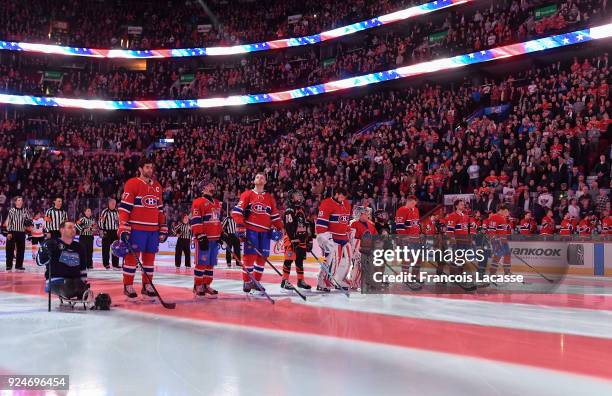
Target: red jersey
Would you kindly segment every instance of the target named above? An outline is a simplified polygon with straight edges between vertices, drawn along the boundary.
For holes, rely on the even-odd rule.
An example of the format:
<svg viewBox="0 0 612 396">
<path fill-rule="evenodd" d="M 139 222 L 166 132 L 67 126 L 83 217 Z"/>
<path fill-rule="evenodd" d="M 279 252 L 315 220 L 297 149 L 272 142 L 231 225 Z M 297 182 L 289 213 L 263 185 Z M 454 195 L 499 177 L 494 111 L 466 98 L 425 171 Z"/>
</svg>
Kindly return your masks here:
<svg viewBox="0 0 612 396">
<path fill-rule="evenodd" d="M 553 235 L 555 231 L 555 223 L 553 219 L 547 216 L 546 216 L 542 218 L 540 232 L 541 235 Z"/>
<path fill-rule="evenodd" d="M 602 228 L 602 234 L 605 235 L 612 235 L 612 216 L 608 216 L 601 220 Z"/>
<path fill-rule="evenodd" d="M 488 235 L 491 235 L 491 233 L 489 229 L 489 218 L 486 218 L 482 220 L 481 227 L 483 232 Z"/>
<path fill-rule="evenodd" d="M 437 230 L 435 225 L 432 220 L 428 217 L 423 221 L 421 225 L 422 233 L 425 235 L 435 235 L 437 234 Z"/>
<path fill-rule="evenodd" d="M 573 221 L 568 219 L 565 219 L 561 221 L 559 234 L 562 235 L 569 235 L 573 234 L 574 230 L 574 226 Z"/>
<path fill-rule="evenodd" d="M 397 234 L 404 235 L 419 235 L 421 230 L 420 229 L 420 218 L 419 211 L 416 207 L 411 209 L 405 206 L 402 206 L 397 210 L 395 218 L 395 222 L 396 226 Z"/>
<path fill-rule="evenodd" d="M 587 219 L 584 219 L 579 222 L 577 229 L 578 233 L 578 235 L 583 236 L 590 236 L 592 232 L 592 225 L 591 221 Z"/>
<path fill-rule="evenodd" d="M 203 234 L 210 240 L 218 240 L 221 235 L 222 228 L 220 220 L 221 210 L 221 204 L 219 200 L 213 198 L 212 200 L 207 197 L 199 197 L 194 200 L 192 204 L 192 215 L 191 224 L 194 237 Z"/>
<path fill-rule="evenodd" d="M 128 180 L 125 185 L 118 211 L 119 213 L 120 226 L 128 226 L 135 230 L 150 231 L 167 231 L 166 219 L 163 210 L 162 187 L 158 182 L 153 180 L 149 183 L 147 183 L 139 177 L 135 177 Z"/>
<path fill-rule="evenodd" d="M 469 234 L 477 234 L 478 231 L 481 226 L 481 221 L 478 219 L 471 217 L 469 217 Z"/>
<path fill-rule="evenodd" d="M 264 232 L 270 230 L 271 226 L 282 229 L 283 225 L 274 199 L 272 195 L 266 192 L 258 193 L 254 190 L 247 190 L 241 194 L 239 202 L 232 210 L 232 216 L 238 227 L 244 227 L 250 230 L 258 232 Z"/>
<path fill-rule="evenodd" d="M 537 225 L 535 221 L 536 220 L 523 218 L 519 223 L 518 228 L 520 234 L 523 235 L 530 235 L 537 231 Z"/>
<path fill-rule="evenodd" d="M 491 235 L 495 235 L 502 236 L 511 235 L 512 231 L 510 223 L 507 217 L 501 215 L 496 213 L 489 215 L 489 225 L 488 225 Z"/>
<path fill-rule="evenodd" d="M 368 232 L 372 235 L 378 234 L 373 222 L 369 220 L 365 223 L 358 220 L 355 220 L 350 223 L 350 227 L 355 230 L 355 239 L 360 240 L 365 233 Z"/>
<path fill-rule="evenodd" d="M 320 203 L 318 215 L 316 222 L 315 232 L 318 234 L 329 232 L 332 234 L 334 240 L 341 241 L 347 241 L 350 230 L 350 220 L 351 206 L 346 200 L 341 203 L 332 198 L 326 198 Z"/>
<path fill-rule="evenodd" d="M 468 228 L 470 220 L 466 214 L 456 211 L 446 216 L 446 229 L 448 234 L 457 235 L 468 235 Z"/>
</svg>

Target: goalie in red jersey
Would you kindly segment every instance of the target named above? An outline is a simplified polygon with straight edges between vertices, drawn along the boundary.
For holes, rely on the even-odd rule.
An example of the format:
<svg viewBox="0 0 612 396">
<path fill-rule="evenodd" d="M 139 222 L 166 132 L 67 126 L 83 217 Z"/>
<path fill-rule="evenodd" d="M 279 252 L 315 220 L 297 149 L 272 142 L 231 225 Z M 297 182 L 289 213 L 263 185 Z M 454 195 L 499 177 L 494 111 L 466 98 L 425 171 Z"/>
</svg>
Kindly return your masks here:
<svg viewBox="0 0 612 396">
<path fill-rule="evenodd" d="M 130 298 L 138 297 L 133 287 L 133 282 L 136 269 L 136 255 L 140 255 L 143 270 L 147 273 L 149 280 L 143 273 L 141 294 L 152 297 L 156 295 L 149 281 L 153 278 L 155 255 L 158 251 L 159 244 L 167 239 L 168 229 L 163 208 L 162 189 L 160 183 L 153 179 L 154 165 L 152 160 L 143 157 L 138 166 L 139 176 L 129 179 L 125 184 L 119 209 L 119 217 L 120 223 L 118 231 L 119 238 L 130 245 L 135 254 L 129 254 L 125 257 L 123 265 L 123 272 L 124 294 Z"/>
<path fill-rule="evenodd" d="M 316 227 L 317 241 L 325 256 L 325 259 L 329 266 L 329 269 L 338 286 L 344 290 L 348 290 L 349 285 L 346 280 L 350 267 L 351 259 L 350 249 L 348 242 L 350 231 L 351 206 L 347 199 L 348 192 L 344 187 L 335 188 L 334 196 L 321 201 L 316 222 Z M 330 292 L 330 288 L 332 283 L 328 273 L 322 269 L 319 275 L 317 291 Z"/>
<path fill-rule="evenodd" d="M 282 236 L 279 231 L 284 227 L 273 195 L 264 191 L 266 176 L 262 173 L 257 173 L 254 180 L 254 189 L 243 192 L 237 205 L 233 208 L 232 217 L 237 225 L 237 233 L 240 239 L 245 241 L 242 272 L 243 278 L 243 291 L 247 293 L 254 289 L 258 289 L 258 285 L 251 281 L 248 272 L 252 273 L 255 280 L 259 282 L 262 277 L 266 260 L 269 255 L 271 239 L 278 240 Z"/>
</svg>

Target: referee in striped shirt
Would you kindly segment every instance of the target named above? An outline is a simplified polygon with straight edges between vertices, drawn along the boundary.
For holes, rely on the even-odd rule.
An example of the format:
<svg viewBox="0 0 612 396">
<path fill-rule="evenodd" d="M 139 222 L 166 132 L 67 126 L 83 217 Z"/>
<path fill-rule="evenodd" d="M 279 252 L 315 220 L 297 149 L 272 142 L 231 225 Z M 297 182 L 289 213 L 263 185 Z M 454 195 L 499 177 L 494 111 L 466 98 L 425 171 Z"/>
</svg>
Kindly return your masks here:
<svg viewBox="0 0 612 396">
<path fill-rule="evenodd" d="M 86 208 L 83 215 L 76 223 L 76 228 L 79 233 L 79 243 L 83 252 L 83 258 L 88 269 L 93 269 L 93 258 L 94 236 L 97 226 L 95 219 L 92 216 L 92 211 L 90 208 Z"/>
<path fill-rule="evenodd" d="M 22 197 L 17 196 L 14 201 L 14 207 L 10 209 L 4 224 L 7 230 L 6 255 L 6 270 L 11 272 L 13 265 L 13 261 L 15 258 L 15 269 L 22 272 L 24 269 L 23 265 L 25 249 L 26 229 L 31 226 L 32 220 L 28 210 L 22 207 L 24 202 Z"/>
<path fill-rule="evenodd" d="M 61 236 L 60 232 L 61 224 L 67 220 L 67 212 L 62 209 L 63 202 L 63 198 L 58 196 L 54 200 L 54 206 L 48 209 L 45 213 L 45 230 L 48 239 L 51 238 L 60 238 Z"/>
<path fill-rule="evenodd" d="M 228 267 L 231 267 L 232 253 L 234 253 L 236 257 L 236 266 L 241 266 L 240 259 L 241 261 L 241 247 L 239 238 L 236 235 L 237 230 L 237 226 L 235 222 L 231 216 L 227 216 L 222 223 L 222 229 L 221 240 L 226 246 L 226 262 Z"/>
<path fill-rule="evenodd" d="M 181 265 L 182 255 L 185 255 L 185 267 L 190 268 L 191 244 L 191 238 L 192 236 L 191 227 L 189 223 L 189 217 L 186 213 L 181 217 L 181 222 L 174 226 L 173 229 L 174 234 L 178 237 L 175 252 L 175 264 L 176 268 L 180 268 Z"/>
<path fill-rule="evenodd" d="M 113 269 L 121 269 L 119 262 L 119 258 L 110 254 L 110 247 L 113 242 L 118 239 L 119 218 L 116 206 L 116 200 L 111 197 L 108 201 L 108 206 L 101 212 L 99 222 L 99 228 L 101 229 L 102 243 L 102 259 L 104 267 L 108 269 L 110 260 L 112 255 L 112 263 Z"/>
</svg>

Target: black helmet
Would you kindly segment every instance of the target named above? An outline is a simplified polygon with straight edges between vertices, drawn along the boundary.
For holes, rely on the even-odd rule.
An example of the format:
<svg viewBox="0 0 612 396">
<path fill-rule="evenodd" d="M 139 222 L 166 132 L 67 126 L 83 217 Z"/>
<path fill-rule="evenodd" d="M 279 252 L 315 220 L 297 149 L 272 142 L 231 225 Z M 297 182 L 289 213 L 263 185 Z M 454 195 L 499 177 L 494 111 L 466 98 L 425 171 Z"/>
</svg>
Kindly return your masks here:
<svg viewBox="0 0 612 396">
<path fill-rule="evenodd" d="M 95 299 L 94 306 L 96 310 L 110 310 L 110 308 L 112 301 L 110 295 L 106 293 L 99 293 L 96 297 Z"/>
<path fill-rule="evenodd" d="M 304 202 L 304 197 L 301 191 L 299 190 L 290 190 L 287 194 L 287 205 L 290 206 L 302 206 Z"/>
<path fill-rule="evenodd" d="M 24 226 L 27 227 L 32 227 L 33 225 L 33 221 L 30 219 L 25 219 L 24 222 Z"/>
</svg>

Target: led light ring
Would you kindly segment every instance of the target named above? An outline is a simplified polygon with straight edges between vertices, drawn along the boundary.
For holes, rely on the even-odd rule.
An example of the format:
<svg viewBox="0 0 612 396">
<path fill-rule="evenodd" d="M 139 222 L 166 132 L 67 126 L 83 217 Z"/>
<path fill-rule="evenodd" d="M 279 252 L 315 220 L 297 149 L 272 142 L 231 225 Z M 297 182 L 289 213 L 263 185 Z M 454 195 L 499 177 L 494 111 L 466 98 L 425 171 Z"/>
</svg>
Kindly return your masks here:
<svg viewBox="0 0 612 396">
<path fill-rule="evenodd" d="M 517 56 L 611 37 L 612 33 L 612 23 L 604 25 L 515 44 L 508 45 L 477 52 L 439 59 L 380 72 L 373 73 L 291 90 L 271 93 L 244 95 L 236 95 L 227 97 L 186 100 L 115 101 L 11 95 L 0 94 L 0 103 L 16 105 L 29 105 L 55 107 L 66 107 L 86 109 L 117 110 L 178 109 L 210 108 L 287 101 L 339 91 L 367 85 L 451 69 L 459 67 Z"/>
<path fill-rule="evenodd" d="M 19 51 L 43 53 L 70 56 L 77 56 L 103 58 L 118 58 L 141 59 L 186 57 L 201 56 L 225 56 L 293 47 L 311 45 L 349 35 L 362 31 L 408 19 L 465 3 L 473 2 L 475 0 L 438 0 L 401 10 L 388 14 L 316 34 L 302 37 L 282 39 L 257 43 L 223 47 L 193 48 L 171 49 L 144 50 L 96 49 L 21 42 L 0 41 L 0 50 Z"/>
</svg>

